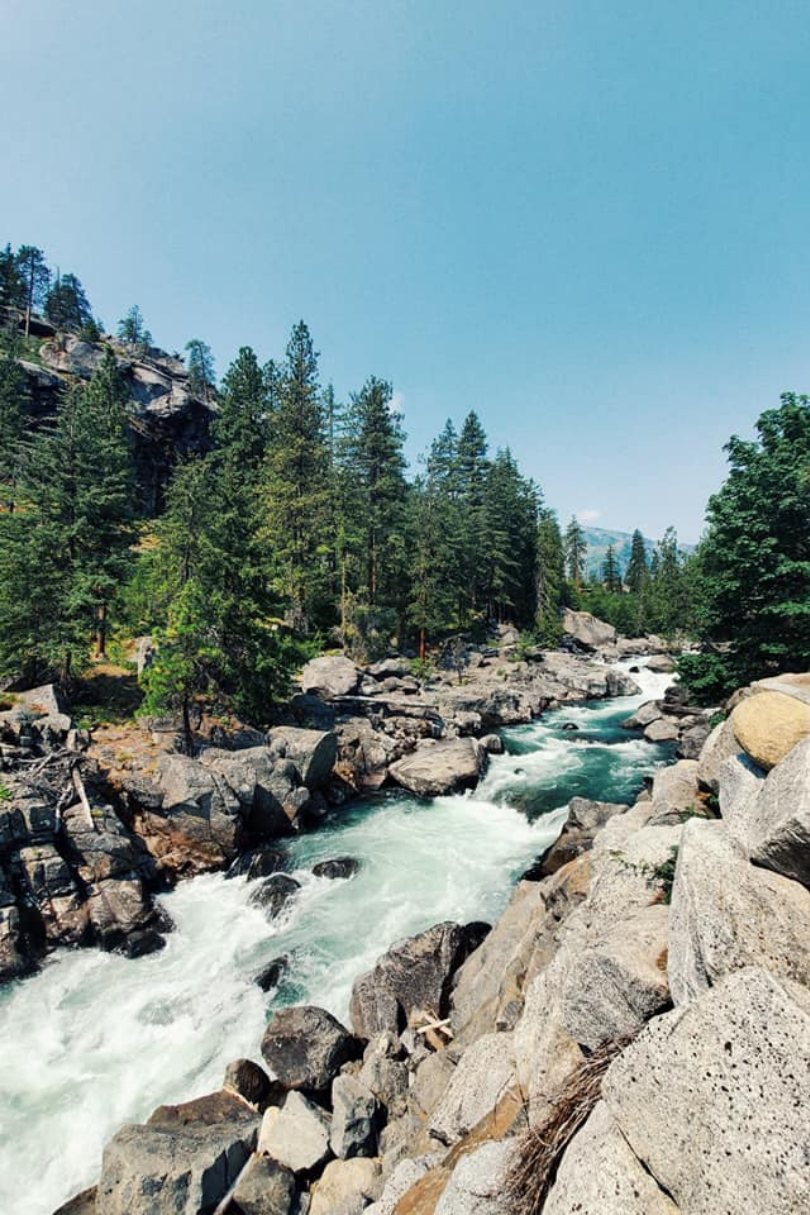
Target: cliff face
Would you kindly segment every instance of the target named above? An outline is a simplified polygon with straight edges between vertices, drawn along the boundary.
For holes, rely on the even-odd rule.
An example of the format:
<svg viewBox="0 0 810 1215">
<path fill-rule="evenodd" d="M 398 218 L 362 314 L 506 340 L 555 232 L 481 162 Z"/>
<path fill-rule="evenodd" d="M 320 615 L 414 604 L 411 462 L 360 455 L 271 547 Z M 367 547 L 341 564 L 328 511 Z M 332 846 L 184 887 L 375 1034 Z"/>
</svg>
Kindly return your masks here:
<svg viewBox="0 0 810 1215">
<path fill-rule="evenodd" d="M 105 346 L 112 347 L 128 390 L 130 418 L 138 481 L 143 508 L 148 515 L 155 515 L 159 511 L 166 486 L 176 461 L 185 455 L 207 450 L 210 443 L 210 427 L 215 414 L 215 403 L 202 400 L 190 393 L 186 368 L 181 360 L 153 347 L 137 352 L 109 337 L 97 342 L 85 342 L 74 334 L 52 330 L 42 341 L 38 352 L 40 363 L 22 359 L 20 364 L 25 374 L 30 412 L 37 419 L 45 419 L 55 414 L 61 394 L 70 384 L 88 380 L 101 362 Z"/>
</svg>

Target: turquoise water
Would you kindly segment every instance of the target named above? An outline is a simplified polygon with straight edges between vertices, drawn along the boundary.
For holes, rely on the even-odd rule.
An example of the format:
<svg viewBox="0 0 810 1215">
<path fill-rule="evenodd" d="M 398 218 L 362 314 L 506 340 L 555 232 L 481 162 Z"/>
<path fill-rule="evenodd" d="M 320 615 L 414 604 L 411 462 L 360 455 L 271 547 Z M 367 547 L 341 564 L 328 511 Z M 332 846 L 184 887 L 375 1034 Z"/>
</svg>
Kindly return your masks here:
<svg viewBox="0 0 810 1215">
<path fill-rule="evenodd" d="M 163 952 L 136 961 L 88 950 L 56 953 L 38 976 L 0 993 L 0 1039 L 4 1047 L 0 1074 L 0 1210 L 5 1215 L 45 1215 L 98 1176 L 102 1146 L 123 1122 L 143 1119 L 160 1102 L 185 1100 L 219 1086 L 226 1063 L 242 1055 L 260 1059 L 259 1046 L 268 1012 L 279 1003 L 307 1001 L 319 1004 L 346 1019 L 352 983 L 392 942 L 442 920 L 494 920 L 505 907 L 513 881 L 558 834 L 573 794 L 630 802 L 645 775 L 668 758 L 667 751 L 621 732 L 617 724 L 643 700 L 660 694 L 668 679 L 643 672 L 644 695 L 560 710 L 535 723 L 503 732 L 508 753 L 492 760 L 488 774 L 475 793 L 423 802 L 404 796 L 384 796 L 333 815 L 318 832 L 295 839 L 288 847 L 287 867 L 302 888 L 276 921 L 249 904 L 250 884 L 215 873 L 185 884 L 162 899 L 176 926 Z M 342 854 L 359 858 L 360 872 L 346 881 L 315 877 L 310 870 L 317 861 Z M 288 956 L 290 968 L 278 991 L 264 994 L 253 978 L 273 957 Z M 579 731 L 563 731 L 565 721 L 580 726 Z"/>
</svg>

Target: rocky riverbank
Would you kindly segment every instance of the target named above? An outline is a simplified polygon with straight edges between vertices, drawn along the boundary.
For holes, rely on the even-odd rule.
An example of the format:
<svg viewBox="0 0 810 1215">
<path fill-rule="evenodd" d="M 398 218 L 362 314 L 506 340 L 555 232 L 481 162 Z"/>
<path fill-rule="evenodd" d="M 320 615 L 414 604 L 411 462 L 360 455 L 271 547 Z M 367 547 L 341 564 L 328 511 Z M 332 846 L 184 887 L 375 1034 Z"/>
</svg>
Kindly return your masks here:
<svg viewBox="0 0 810 1215">
<path fill-rule="evenodd" d="M 194 755 L 183 754 L 176 721 L 153 721 L 140 727 L 100 730 L 92 737 L 76 728 L 57 689 L 48 686 L 12 696 L 0 720 L 0 981 L 26 976 L 54 947 L 91 945 L 136 956 L 162 948 L 170 924 L 153 897 L 185 878 L 235 865 L 268 879 L 278 865 L 278 844 L 287 835 L 316 826 L 330 808 L 343 806 L 356 797 L 392 785 L 426 798 L 475 786 L 500 740 L 493 729 L 530 720 L 552 706 L 638 691 L 631 675 L 607 664 L 623 651 L 663 649 L 654 639 L 617 643 L 611 630 L 583 614 L 570 614 L 570 644 L 580 652 L 520 651 L 518 634 L 503 628 L 493 644 L 453 651 L 453 666 L 415 678 L 408 659 L 396 656 L 363 668 L 340 656 L 315 659 L 303 670 L 300 687 L 268 733 L 199 719 Z M 695 719 L 675 704 L 646 709 L 644 730 L 663 729 L 667 738 L 686 737 Z M 267 897 L 268 914 L 284 905 L 280 879 Z"/>
<path fill-rule="evenodd" d="M 599 1215 L 803 1211 L 810 1205 L 809 1140 L 798 1112 L 810 1097 L 810 889 L 810 676 L 794 676 L 745 688 L 695 758 L 662 769 L 632 807 L 574 801 L 562 836 L 518 887 L 495 928 L 442 924 L 395 946 L 355 983 L 349 1028 L 316 1007 L 283 1009 L 269 1021 L 262 1046 L 264 1067 L 242 1060 L 230 1067 L 221 1092 L 179 1107 L 161 1107 L 145 1125 L 124 1127 L 106 1149 L 99 1186 L 62 1209 L 66 1212 L 240 1211 L 244 1214 L 495 1215 L 532 1210 Z"/>
</svg>

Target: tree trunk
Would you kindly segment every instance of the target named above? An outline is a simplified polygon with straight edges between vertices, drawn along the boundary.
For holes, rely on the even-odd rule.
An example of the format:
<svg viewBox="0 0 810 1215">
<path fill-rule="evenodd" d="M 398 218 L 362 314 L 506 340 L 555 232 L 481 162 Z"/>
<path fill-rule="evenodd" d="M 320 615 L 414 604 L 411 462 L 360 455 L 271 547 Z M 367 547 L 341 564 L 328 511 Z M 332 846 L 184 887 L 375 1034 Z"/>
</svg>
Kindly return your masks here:
<svg viewBox="0 0 810 1215">
<path fill-rule="evenodd" d="M 96 623 L 96 657 L 101 659 L 106 657 L 106 644 L 107 624 L 106 603 L 98 605 Z"/>
</svg>

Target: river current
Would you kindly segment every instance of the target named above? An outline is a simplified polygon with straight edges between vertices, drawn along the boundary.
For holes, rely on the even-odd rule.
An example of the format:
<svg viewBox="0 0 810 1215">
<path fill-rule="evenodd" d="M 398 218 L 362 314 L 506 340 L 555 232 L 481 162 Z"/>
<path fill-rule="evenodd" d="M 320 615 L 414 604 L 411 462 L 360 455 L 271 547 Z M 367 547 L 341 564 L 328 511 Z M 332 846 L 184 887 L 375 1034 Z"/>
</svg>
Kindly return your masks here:
<svg viewBox="0 0 810 1215">
<path fill-rule="evenodd" d="M 201 876 L 161 898 L 176 927 L 162 952 L 135 961 L 90 950 L 56 952 L 38 975 L 0 991 L 0 1211 L 7 1215 L 46 1215 L 98 1176 L 103 1145 L 123 1122 L 144 1120 L 159 1103 L 184 1101 L 219 1087 L 226 1064 L 241 1055 L 261 1060 L 259 1047 L 268 1012 L 283 1003 L 315 1002 L 346 1021 L 352 981 L 396 940 L 443 920 L 496 920 L 521 872 L 559 833 L 572 795 L 631 803 L 645 775 L 669 759 L 669 747 L 655 746 L 621 729 L 619 723 L 642 701 L 661 696 L 671 677 L 643 671 L 636 677 L 642 695 L 562 708 L 531 724 L 502 731 L 507 753 L 491 759 L 488 773 L 475 792 L 422 802 L 404 795 L 386 795 L 334 813 L 317 832 L 295 838 L 288 846 L 289 869 L 302 887 L 283 914 L 271 923 L 248 900 L 251 888 L 242 878 L 227 880 L 220 874 Z M 344 854 L 360 859 L 359 872 L 347 881 L 313 877 L 310 869 L 317 861 Z M 288 971 L 277 991 L 264 994 L 252 979 L 279 954 L 289 957 Z"/>
</svg>

